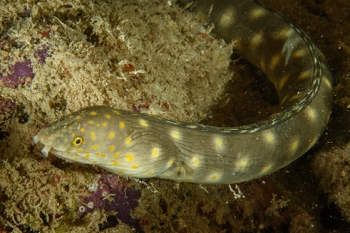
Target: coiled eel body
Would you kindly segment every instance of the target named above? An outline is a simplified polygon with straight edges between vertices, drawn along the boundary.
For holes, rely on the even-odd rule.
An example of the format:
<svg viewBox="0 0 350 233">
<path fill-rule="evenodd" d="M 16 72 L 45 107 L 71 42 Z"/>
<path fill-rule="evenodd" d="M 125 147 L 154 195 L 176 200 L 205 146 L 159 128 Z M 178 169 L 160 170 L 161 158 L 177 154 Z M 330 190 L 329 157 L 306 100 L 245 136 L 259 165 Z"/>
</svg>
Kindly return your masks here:
<svg viewBox="0 0 350 233">
<path fill-rule="evenodd" d="M 41 142 L 44 146 L 42 152 L 46 157 L 49 152 L 67 160 L 96 165 L 122 176 L 142 178 L 155 177 L 179 181 L 212 184 L 228 184 L 251 180 L 273 172 L 287 165 L 302 155 L 314 145 L 324 130 L 330 117 L 332 98 L 332 78 L 325 59 L 319 50 L 304 33 L 283 19 L 278 13 L 268 10 L 256 2 L 248 0 L 223 0 L 219 1 L 202 0 L 192 5 L 191 10 L 200 17 L 208 20 L 215 25 L 214 34 L 228 42 L 235 41 L 236 51 L 264 72 L 275 87 L 279 96 L 282 111 L 262 121 L 250 125 L 228 128 L 205 126 L 172 121 L 155 116 L 118 110 L 105 106 L 87 108 L 75 113 L 60 121 L 42 129 L 33 139 L 35 143 Z M 186 6 L 187 1 L 180 1 L 180 5 Z"/>
</svg>

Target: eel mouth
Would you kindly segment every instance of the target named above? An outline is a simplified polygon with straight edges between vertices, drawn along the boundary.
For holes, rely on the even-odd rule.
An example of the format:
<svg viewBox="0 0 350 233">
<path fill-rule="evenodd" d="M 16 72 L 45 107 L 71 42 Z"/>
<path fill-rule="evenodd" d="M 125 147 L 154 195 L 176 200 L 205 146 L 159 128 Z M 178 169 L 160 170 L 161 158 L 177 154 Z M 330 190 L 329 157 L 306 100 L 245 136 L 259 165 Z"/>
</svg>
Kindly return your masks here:
<svg viewBox="0 0 350 233">
<path fill-rule="evenodd" d="M 33 140 L 34 144 L 36 144 L 40 142 L 41 143 L 44 145 L 43 150 L 42 148 L 41 153 L 45 156 L 43 157 L 48 157 L 48 155 L 50 151 L 53 148 L 47 144 L 44 143 L 41 139 L 39 135 L 39 134 L 35 136 L 34 135 Z"/>
<path fill-rule="evenodd" d="M 40 140 L 38 136 L 39 135 L 37 135 L 33 137 L 33 140 L 34 144 L 37 144 Z"/>
<path fill-rule="evenodd" d="M 44 147 L 41 151 L 44 156 L 44 157 L 48 157 L 48 155 L 50 151 L 52 148 L 50 146 L 44 145 Z"/>
</svg>

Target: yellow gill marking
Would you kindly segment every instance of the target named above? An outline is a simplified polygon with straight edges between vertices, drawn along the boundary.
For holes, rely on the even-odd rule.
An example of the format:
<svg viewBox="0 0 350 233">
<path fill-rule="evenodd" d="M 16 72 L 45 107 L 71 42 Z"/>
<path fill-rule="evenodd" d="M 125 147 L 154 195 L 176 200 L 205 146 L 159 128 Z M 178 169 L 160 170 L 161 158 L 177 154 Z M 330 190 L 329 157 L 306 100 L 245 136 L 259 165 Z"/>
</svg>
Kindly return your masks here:
<svg viewBox="0 0 350 233">
<path fill-rule="evenodd" d="M 236 168 L 240 171 L 244 171 L 247 167 L 249 160 L 248 158 L 243 158 L 239 160 L 235 163 Z"/>
<path fill-rule="evenodd" d="M 332 83 L 329 78 L 328 78 L 324 76 L 322 78 L 322 84 L 324 84 L 328 89 L 332 89 Z"/>
<path fill-rule="evenodd" d="M 298 76 L 297 80 L 303 80 L 310 77 L 311 75 L 312 77 L 312 72 L 314 71 L 308 70 L 303 70 Z"/>
<path fill-rule="evenodd" d="M 111 117 L 111 115 L 107 114 L 104 116 L 108 119 L 112 118 Z"/>
<path fill-rule="evenodd" d="M 258 33 L 254 35 L 253 36 L 250 41 L 251 42 L 251 46 L 253 47 L 257 47 L 258 46 L 262 43 L 264 39 L 262 35 Z"/>
<path fill-rule="evenodd" d="M 216 181 L 221 178 L 222 174 L 218 173 L 219 172 L 215 172 L 210 175 L 209 176 L 209 180 L 214 181 Z"/>
<path fill-rule="evenodd" d="M 276 140 L 275 134 L 269 131 L 265 131 L 264 133 L 264 137 L 266 141 L 270 144 L 274 144 Z"/>
<path fill-rule="evenodd" d="M 172 159 L 167 162 L 167 167 L 171 167 L 173 165 L 174 161 L 174 159 Z"/>
<path fill-rule="evenodd" d="M 292 34 L 293 36 L 294 32 L 294 28 L 288 27 L 281 29 L 278 33 L 279 37 L 277 38 L 284 39 L 291 37 Z"/>
<path fill-rule="evenodd" d="M 127 137 L 125 140 L 126 144 L 130 144 L 132 140 L 130 137 Z"/>
<path fill-rule="evenodd" d="M 283 78 L 282 76 L 278 82 L 278 87 L 277 85 L 278 92 L 280 92 L 286 84 L 289 78 L 289 75 L 287 74 L 283 76 Z"/>
<path fill-rule="evenodd" d="M 102 125 L 102 126 L 106 127 L 107 126 L 107 122 L 103 122 Z"/>
<path fill-rule="evenodd" d="M 114 152 L 113 157 L 115 157 L 115 158 L 119 156 L 119 153 L 115 153 Z"/>
<path fill-rule="evenodd" d="M 145 173 L 148 175 L 150 175 L 154 173 L 154 170 L 150 170 Z"/>
<path fill-rule="evenodd" d="M 249 15 L 252 20 L 255 20 L 260 18 L 266 14 L 266 11 L 267 10 L 258 8 L 256 9 L 251 10 L 250 14 Z"/>
<path fill-rule="evenodd" d="M 112 144 L 110 147 L 109 145 L 109 150 L 112 151 L 116 150 L 115 149 L 115 148 Z"/>
<path fill-rule="evenodd" d="M 130 155 L 132 154 L 127 154 L 125 157 L 126 160 L 130 162 L 134 161 L 134 156 Z"/>
<path fill-rule="evenodd" d="M 131 168 L 136 169 L 138 166 L 139 165 L 133 164 L 132 163 Z"/>
<path fill-rule="evenodd" d="M 313 121 L 317 120 L 317 114 L 316 110 L 309 106 L 307 106 L 305 110 L 305 112 L 307 116 L 309 119 L 309 120 Z"/>
<path fill-rule="evenodd" d="M 181 133 L 178 131 L 175 130 L 171 131 L 171 136 L 176 139 L 180 139 L 181 137 Z"/>
<path fill-rule="evenodd" d="M 226 9 L 222 15 L 221 16 L 218 22 L 218 28 L 224 28 L 224 29 L 228 27 L 232 24 L 234 23 L 235 19 L 235 11 L 233 7 Z"/>
<path fill-rule="evenodd" d="M 266 67 L 267 63 L 265 59 L 261 59 L 259 65 L 259 69 L 260 67 L 261 71 L 266 72 L 267 71 Z M 253 54 L 253 51 L 252 52 Z"/>
<path fill-rule="evenodd" d="M 94 115 L 93 116 L 98 114 L 94 111 L 92 111 L 91 110 L 90 115 Z"/>
<path fill-rule="evenodd" d="M 158 147 L 154 147 L 152 150 L 152 157 L 157 158 L 159 156 L 160 152 L 160 148 Z"/>
<path fill-rule="evenodd" d="M 306 56 L 308 51 L 304 49 L 300 49 L 296 51 L 291 55 L 296 58 L 301 58 Z"/>
<path fill-rule="evenodd" d="M 272 56 L 272 57 L 269 64 L 269 69 L 271 70 L 275 70 L 276 66 L 277 66 L 281 59 L 281 56 L 279 55 L 276 55 Z"/>
<path fill-rule="evenodd" d="M 114 138 L 115 134 L 114 132 L 110 132 L 109 134 L 109 138 L 112 139 Z"/>
<path fill-rule="evenodd" d="M 93 131 L 89 134 L 91 134 L 91 140 L 96 140 L 96 136 L 94 131 Z"/>
<path fill-rule="evenodd" d="M 297 139 L 294 139 L 290 145 L 291 145 L 290 151 L 292 156 L 293 155 L 294 155 L 298 148 L 299 144 L 299 139 L 295 138 Z"/>
<path fill-rule="evenodd" d="M 115 166 L 119 165 L 119 162 L 117 161 L 111 161 L 110 163 Z"/>
<path fill-rule="evenodd" d="M 261 171 L 260 173 L 262 174 L 266 174 L 267 173 L 271 170 L 272 166 L 272 164 L 269 164 L 265 166 L 264 167 Z"/>
<path fill-rule="evenodd" d="M 99 146 L 95 144 L 96 145 L 91 145 L 90 148 L 93 149 L 98 149 L 99 147 Z M 96 152 L 96 154 L 97 154 L 97 153 Z"/>
<path fill-rule="evenodd" d="M 194 156 L 191 161 L 191 163 L 194 167 L 198 167 L 200 164 L 200 160 L 198 156 Z"/>
<path fill-rule="evenodd" d="M 94 124 L 94 121 L 92 120 L 88 120 L 88 124 Z"/>
<path fill-rule="evenodd" d="M 121 121 L 120 123 L 119 121 L 119 126 L 122 130 L 125 126 L 125 123 Z"/>
<path fill-rule="evenodd" d="M 144 127 L 148 127 L 148 124 L 146 120 L 142 119 L 140 119 L 139 122 L 140 125 Z"/>
<path fill-rule="evenodd" d="M 220 138 L 216 136 L 214 139 L 214 142 L 217 149 L 221 149 L 223 146 L 223 140 Z"/>
</svg>

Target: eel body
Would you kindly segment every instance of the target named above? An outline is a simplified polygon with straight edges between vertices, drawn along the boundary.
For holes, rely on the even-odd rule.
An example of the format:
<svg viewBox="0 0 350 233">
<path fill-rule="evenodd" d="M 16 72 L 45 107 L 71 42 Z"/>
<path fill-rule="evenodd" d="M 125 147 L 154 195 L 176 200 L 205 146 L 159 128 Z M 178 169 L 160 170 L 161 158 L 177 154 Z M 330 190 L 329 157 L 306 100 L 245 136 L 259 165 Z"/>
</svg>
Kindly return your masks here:
<svg viewBox="0 0 350 233">
<path fill-rule="evenodd" d="M 253 0 L 200 0 L 189 7 L 186 1 L 180 1 L 180 5 L 187 7 L 200 17 L 206 19 L 216 26 L 212 33 L 228 42 L 235 41 L 235 50 L 251 63 L 261 69 L 274 85 L 278 93 L 282 110 L 274 115 L 254 124 L 237 127 L 225 128 L 170 121 L 161 117 L 118 110 L 105 106 L 86 108 L 44 128 L 33 139 L 35 143 L 41 142 L 44 146 L 42 152 L 46 157 L 49 152 L 67 160 L 96 165 L 122 176 L 142 178 L 156 177 L 178 181 L 213 184 L 229 184 L 251 180 L 271 173 L 287 165 L 302 155 L 314 145 L 325 129 L 331 113 L 332 97 L 332 78 L 324 56 L 302 31 L 286 21 L 278 13 L 268 10 Z"/>
</svg>

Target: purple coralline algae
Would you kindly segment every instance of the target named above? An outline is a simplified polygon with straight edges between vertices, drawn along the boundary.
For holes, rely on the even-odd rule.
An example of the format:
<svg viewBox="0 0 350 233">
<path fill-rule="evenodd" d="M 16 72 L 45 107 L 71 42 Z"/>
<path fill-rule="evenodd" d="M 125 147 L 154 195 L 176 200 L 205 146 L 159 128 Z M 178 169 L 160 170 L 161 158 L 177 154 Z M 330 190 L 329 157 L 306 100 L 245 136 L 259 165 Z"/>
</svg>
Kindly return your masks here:
<svg viewBox="0 0 350 233">
<path fill-rule="evenodd" d="M 79 197 L 83 204 L 79 207 L 79 211 L 82 215 L 93 211 L 99 209 L 108 212 L 117 212 L 115 216 L 108 216 L 108 223 L 100 227 L 104 229 L 117 225 L 119 220 L 131 227 L 135 228 L 137 232 L 144 232 L 140 226 L 138 220 L 133 218 L 131 215 L 131 211 L 137 207 L 139 203 L 138 200 L 140 197 L 140 191 L 127 186 L 118 180 L 118 176 L 114 175 L 103 174 L 98 178 L 97 182 L 97 186 L 95 190 L 85 197 L 81 196 Z"/>
<path fill-rule="evenodd" d="M 18 61 L 13 64 L 15 65 L 9 66 L 9 68 L 10 74 L 4 76 L 5 69 L 1 69 L 1 62 L 0 65 L 0 81 L 2 81 L 3 85 L 7 87 L 14 88 L 15 88 L 20 85 L 26 84 L 30 84 L 35 76 L 35 73 L 33 72 L 32 61 L 27 58 L 22 61 Z M 49 52 L 49 46 L 45 44 L 44 43 L 41 47 L 34 52 L 34 57 L 38 60 L 39 64 L 44 64 L 46 60 L 46 58 L 52 56 Z"/>
<path fill-rule="evenodd" d="M 31 82 L 35 75 L 35 73 L 33 73 L 33 70 L 31 62 L 29 59 L 26 59 L 22 62 L 17 62 L 12 66 L 9 67 L 11 74 L 4 76 L 0 72 L 0 79 L 3 83 L 4 86 L 8 87 L 15 88 L 19 85 L 21 85 L 27 83 L 31 83 Z"/>
</svg>

